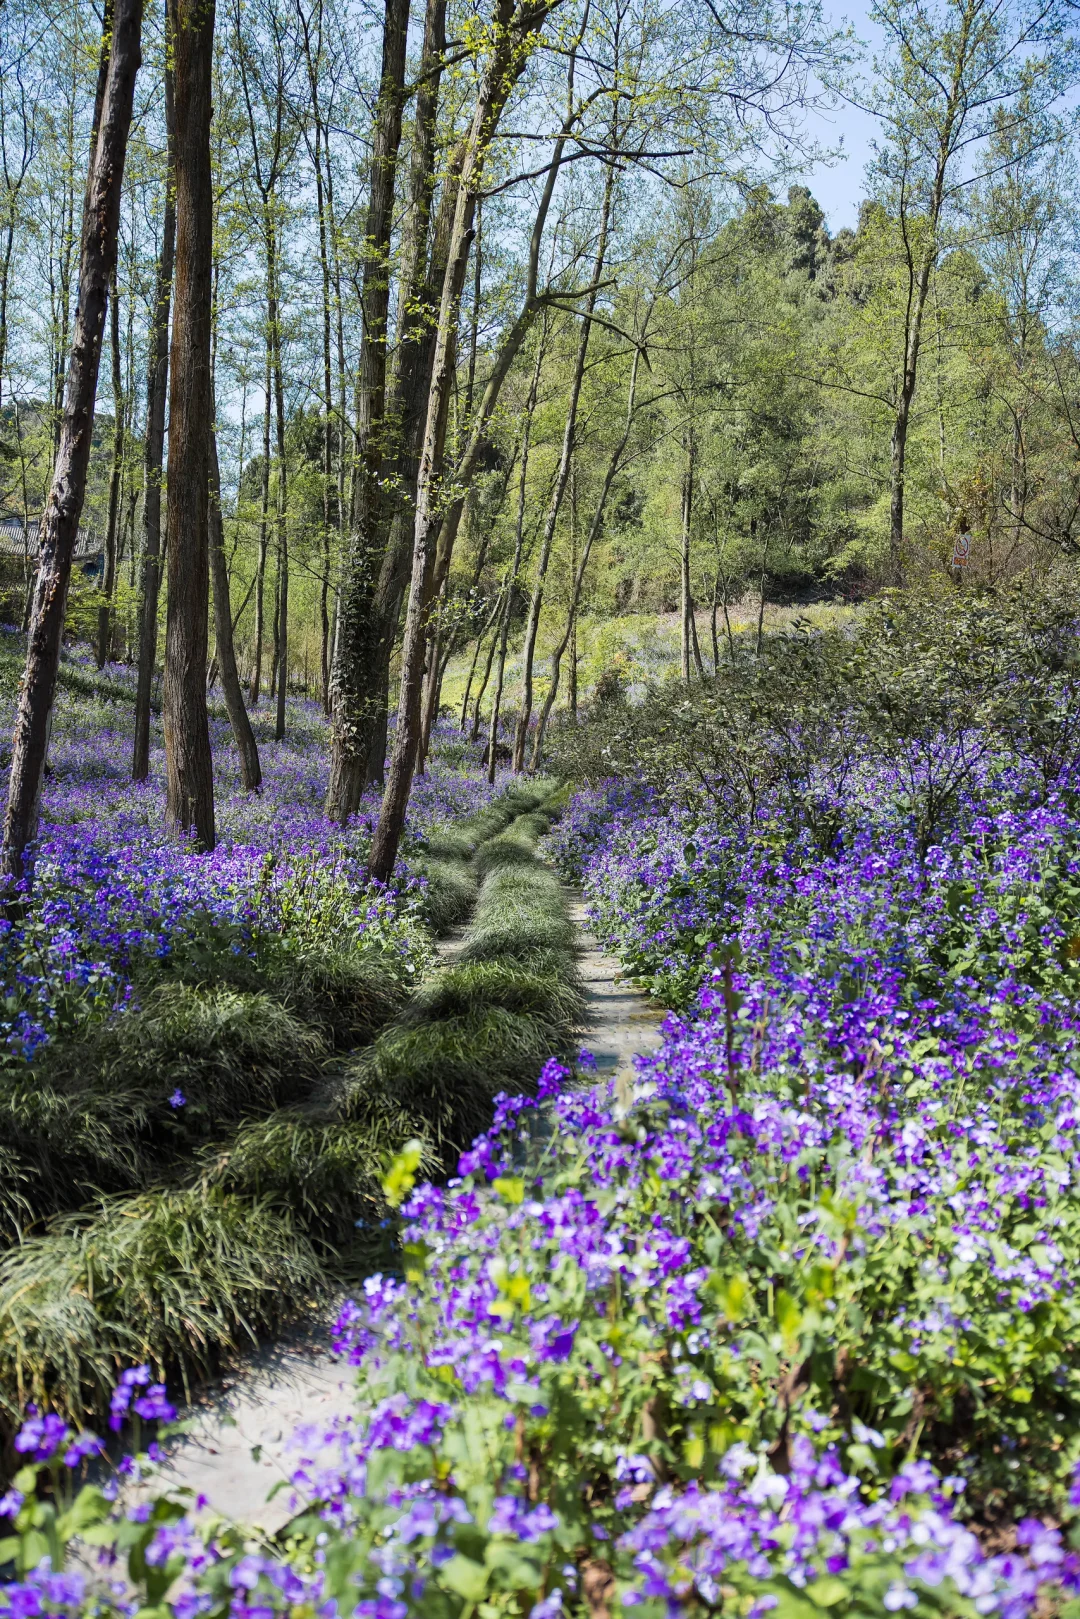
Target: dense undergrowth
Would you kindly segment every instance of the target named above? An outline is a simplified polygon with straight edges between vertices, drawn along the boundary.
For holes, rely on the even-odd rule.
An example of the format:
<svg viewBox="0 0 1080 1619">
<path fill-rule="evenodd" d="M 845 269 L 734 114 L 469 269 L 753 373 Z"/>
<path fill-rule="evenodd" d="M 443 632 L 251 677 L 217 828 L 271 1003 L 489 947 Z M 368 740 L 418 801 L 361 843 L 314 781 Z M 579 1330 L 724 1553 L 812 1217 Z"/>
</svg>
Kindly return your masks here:
<svg viewBox="0 0 1080 1619">
<path fill-rule="evenodd" d="M 488 998 L 473 985 L 473 1026 L 457 1027 L 429 1013 L 427 1068 L 383 1062 L 377 1094 L 358 1099 L 365 1055 L 389 1051 L 402 1019 L 420 1020 L 415 988 L 433 973 L 433 938 L 467 917 L 482 886 L 477 853 L 516 828 L 526 853 L 551 820 L 535 811 L 551 794 L 550 783 L 481 785 L 473 753 L 452 736 L 440 738 L 414 807 L 405 866 L 393 890 L 372 888 L 362 871 L 373 804 L 344 832 L 325 823 L 316 807 L 325 731 L 312 714 L 294 712 L 292 745 L 268 754 L 269 784 L 261 800 L 226 799 L 225 838 L 213 858 L 198 857 L 160 834 L 158 788 L 133 788 L 122 777 L 131 698 L 126 674 L 67 667 L 35 881 L 25 918 L 3 936 L 8 1039 L 0 1054 L 0 1289 L 0 1432 L 30 1400 L 77 1418 L 105 1409 L 119 1368 L 146 1361 L 190 1387 L 222 1354 L 288 1319 L 340 1278 L 385 1258 L 387 1205 L 380 1184 L 387 1159 L 416 1138 L 431 1169 L 451 1160 L 491 1119 L 493 1094 L 510 1082 L 529 1087 L 545 1056 L 567 1043 L 567 1018 L 505 1012 L 506 989 Z M 446 1058 L 478 1075 L 468 1105 L 448 1103 Z"/>
<path fill-rule="evenodd" d="M 168 1496 L 134 1522 L 89 1492 L 79 1509 L 93 1539 L 131 1552 L 130 1573 L 149 1605 L 181 1618 L 313 1613 L 380 1619 L 541 1619 L 614 1613 L 765 1615 L 1068 1615 L 1080 1612 L 1080 1208 L 1075 1187 L 1080 1107 L 1076 1002 L 1080 923 L 1078 635 L 1067 604 L 1027 597 L 885 604 L 835 635 L 797 635 L 690 693 L 671 688 L 630 709 L 616 700 L 557 743 L 563 767 L 585 781 L 543 847 L 567 878 L 584 882 L 600 937 L 677 1012 L 632 1084 L 588 1089 L 586 1067 L 544 1066 L 538 1100 L 510 1093 L 445 1186 L 418 1185 L 420 1146 L 400 1154 L 383 1188 L 403 1204 L 398 1265 L 366 1282 L 339 1320 L 339 1342 L 359 1370 L 356 1415 L 311 1436 L 294 1478 L 296 1516 L 274 1546 L 259 1546 Z M 485 974 L 500 1012 L 549 1020 L 576 1010 L 527 986 L 566 959 L 569 936 L 556 885 L 517 844 L 540 829 L 511 827 L 484 846 L 480 900 L 455 964 L 427 982 L 359 1060 L 371 1093 L 397 1047 L 434 1021 L 472 1019 L 474 974 Z M 26 1470 L 10 1503 L 20 1575 L 8 1612 L 67 1612 L 96 1599 L 40 1564 L 74 1529 L 56 1521 L 70 1437 L 43 1437 L 38 1419 L 23 1443 L 55 1485 Z"/>
</svg>

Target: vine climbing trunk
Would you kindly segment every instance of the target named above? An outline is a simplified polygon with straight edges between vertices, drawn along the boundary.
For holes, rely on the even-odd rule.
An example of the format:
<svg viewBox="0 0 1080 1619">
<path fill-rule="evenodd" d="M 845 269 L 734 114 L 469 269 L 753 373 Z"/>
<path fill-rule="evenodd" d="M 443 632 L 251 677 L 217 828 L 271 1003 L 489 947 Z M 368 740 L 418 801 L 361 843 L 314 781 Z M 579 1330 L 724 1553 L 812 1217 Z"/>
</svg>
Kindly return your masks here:
<svg viewBox="0 0 1080 1619">
<path fill-rule="evenodd" d="M 106 8 L 80 243 L 78 295 L 53 477 L 40 528 L 39 564 L 30 623 L 26 665 L 15 718 L 11 767 L 0 868 L 10 885 L 26 877 L 26 849 L 36 836 L 41 786 L 51 722 L 72 563 L 85 493 L 97 381 L 109 285 L 116 266 L 118 226 L 135 82 L 141 59 L 142 0 L 117 0 Z"/>
</svg>

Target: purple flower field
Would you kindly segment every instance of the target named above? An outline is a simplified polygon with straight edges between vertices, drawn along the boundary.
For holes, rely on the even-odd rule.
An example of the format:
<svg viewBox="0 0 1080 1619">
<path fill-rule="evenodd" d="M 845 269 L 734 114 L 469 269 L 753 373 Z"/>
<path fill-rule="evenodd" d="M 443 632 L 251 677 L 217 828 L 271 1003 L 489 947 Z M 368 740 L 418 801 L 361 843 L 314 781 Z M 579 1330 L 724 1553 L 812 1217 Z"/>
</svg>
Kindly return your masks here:
<svg viewBox="0 0 1080 1619">
<path fill-rule="evenodd" d="M 125 1001 L 140 966 L 197 950 L 207 934 L 228 934 L 235 950 L 249 950 L 258 935 L 279 937 L 295 923 L 290 902 L 302 894 L 306 910 L 314 909 L 311 885 L 344 899 L 354 937 L 394 949 L 411 950 L 409 917 L 423 888 L 404 858 L 392 891 L 372 892 L 364 872 L 364 861 L 380 798 L 370 790 L 359 814 L 345 830 L 328 823 L 321 811 L 328 770 L 327 726 L 317 705 L 290 702 L 287 740 L 273 743 L 270 711 L 255 722 L 263 759 L 264 787 L 256 796 L 240 791 L 227 721 L 222 714 L 210 714 L 220 841 L 213 855 L 198 856 L 164 832 L 164 753 L 158 725 L 151 755 L 151 779 L 139 785 L 130 781 L 134 672 L 125 666 L 108 666 L 99 682 L 90 663 L 72 659 L 64 667 L 83 676 L 82 690 L 61 692 L 50 755 L 51 774 L 46 783 L 32 904 L 25 928 L 2 923 L 5 999 L 0 1021 L 9 1058 L 28 1058 L 57 1027 L 105 1014 Z M 469 748 L 447 727 L 450 761 L 441 757 L 438 737 L 426 775 L 417 779 L 406 835 L 414 841 L 432 826 L 473 813 L 502 788 L 489 788 Z M 10 729 L 14 704 L 9 700 L 0 713 L 0 729 Z"/>
<path fill-rule="evenodd" d="M 1003 1615 L 1080 1614 L 1080 1077 L 1076 999 L 1080 936 L 1079 775 L 1067 758 L 1051 776 L 1018 743 L 979 746 L 929 839 L 918 800 L 928 769 L 865 749 L 830 809 L 829 836 L 791 814 L 779 789 L 746 815 L 647 772 L 579 790 L 543 846 L 546 858 L 585 889 L 598 935 L 672 1010 L 659 1051 L 607 1087 L 591 1082 L 589 1058 L 544 1067 L 537 1099 L 509 1095 L 446 1185 L 417 1184 L 419 1145 L 400 1154 L 384 1183 L 401 1216 L 397 1267 L 369 1277 L 340 1312 L 335 1344 L 357 1371 L 357 1407 L 349 1420 L 298 1436 L 291 1527 L 278 1544 L 258 1544 L 189 1501 L 165 1496 L 126 1519 L 94 1483 L 78 1492 L 68 1455 L 90 1455 L 93 1441 L 33 1414 L 24 1430 L 27 1465 L 6 1498 L 17 1581 L 0 1591 L 4 1617 L 135 1609 L 110 1560 L 123 1557 L 147 1607 L 179 1616 L 472 1619 L 704 1615 Z M 63 1547 L 77 1529 L 105 1551 L 95 1576 L 62 1569 Z M 166 1396 L 146 1372 L 119 1385 L 120 1415 L 146 1385 L 163 1416 Z"/>
</svg>

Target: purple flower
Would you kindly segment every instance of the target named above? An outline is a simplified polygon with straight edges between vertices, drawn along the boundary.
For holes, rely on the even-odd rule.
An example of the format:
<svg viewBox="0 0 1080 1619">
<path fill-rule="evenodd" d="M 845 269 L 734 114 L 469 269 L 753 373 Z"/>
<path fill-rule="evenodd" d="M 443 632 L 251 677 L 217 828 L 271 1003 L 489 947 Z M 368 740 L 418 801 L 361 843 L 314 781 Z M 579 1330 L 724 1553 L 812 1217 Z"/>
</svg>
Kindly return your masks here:
<svg viewBox="0 0 1080 1619">
<path fill-rule="evenodd" d="M 69 1436 L 70 1430 L 60 1417 L 52 1413 L 40 1415 L 32 1405 L 28 1410 L 30 1414 L 13 1441 L 17 1452 L 37 1462 L 49 1461 Z"/>
</svg>

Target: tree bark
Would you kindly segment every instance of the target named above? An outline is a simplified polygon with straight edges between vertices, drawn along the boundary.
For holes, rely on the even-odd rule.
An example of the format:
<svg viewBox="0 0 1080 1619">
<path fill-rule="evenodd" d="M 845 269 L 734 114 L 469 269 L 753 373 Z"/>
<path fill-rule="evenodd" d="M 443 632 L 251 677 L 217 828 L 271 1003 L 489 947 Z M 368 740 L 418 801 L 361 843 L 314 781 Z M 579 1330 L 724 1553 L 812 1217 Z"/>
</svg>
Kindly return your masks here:
<svg viewBox="0 0 1080 1619">
<path fill-rule="evenodd" d="M 261 785 L 261 766 L 256 742 L 244 701 L 241 682 L 236 661 L 228 570 L 225 552 L 216 430 L 211 425 L 209 441 L 209 548 L 213 593 L 216 657 L 231 728 L 239 756 L 241 783 L 245 791 L 257 791 Z"/>
<path fill-rule="evenodd" d="M 103 590 L 104 600 L 99 608 L 98 625 L 97 667 L 102 670 L 108 658 L 111 631 L 112 601 L 115 589 L 122 472 L 123 468 L 125 428 L 117 278 L 114 270 L 111 282 L 109 315 L 114 425 L 104 556 Z"/>
<path fill-rule="evenodd" d="M 519 774 L 523 768 L 528 729 L 532 714 L 534 658 L 546 578 L 560 510 L 568 480 L 575 442 L 577 412 L 585 368 L 597 295 L 596 285 L 602 273 L 605 260 L 615 173 L 613 163 L 606 172 L 598 238 L 590 289 L 584 311 L 567 406 L 567 413 L 557 474 L 550 498 L 524 639 L 522 665 L 523 695 L 515 732 L 512 769 Z"/>
<path fill-rule="evenodd" d="M 265 578 L 268 549 L 269 521 L 270 438 L 272 402 L 272 337 L 268 321 L 266 337 L 263 433 L 263 461 L 261 475 L 260 518 L 255 597 L 255 639 L 250 691 L 250 699 L 253 706 L 257 704 L 260 698 L 265 630 Z"/>
<path fill-rule="evenodd" d="M 375 879 L 386 883 L 393 871 L 409 797 L 419 735 L 421 685 L 435 546 L 439 523 L 439 491 L 444 457 L 446 426 L 453 381 L 454 346 L 476 203 L 488 150 L 510 92 L 525 67 L 533 38 L 558 0 L 540 0 L 514 8 L 512 0 L 495 0 L 493 41 L 478 90 L 475 110 L 464 149 L 442 292 L 417 485 L 412 571 L 402 650 L 402 668 L 397 725 L 384 798 L 369 857 L 369 870 Z"/>
<path fill-rule="evenodd" d="M 167 540 L 168 590 L 164 691 L 164 724 L 166 759 L 166 818 L 172 829 L 194 836 L 195 847 L 206 852 L 215 845 L 213 782 L 205 686 L 208 640 L 209 425 L 212 419 L 211 354 L 213 200 L 210 149 L 214 20 L 214 0 L 176 0 L 174 49 L 175 77 L 177 230 L 169 424 Z"/>
<path fill-rule="evenodd" d="M 546 345 L 546 322 L 538 346 L 522 424 L 521 464 L 519 474 L 514 553 L 504 588 L 504 597 L 496 643 L 498 648 L 496 682 L 491 714 L 487 752 L 487 775 L 489 784 L 494 784 L 497 747 L 510 620 L 523 552 L 528 468 L 531 444 L 531 427 L 536 404 Z"/>
<path fill-rule="evenodd" d="M 696 469 L 696 436 L 692 421 L 688 426 L 684 442 L 685 462 L 681 495 L 680 559 L 681 567 L 681 673 L 684 681 L 689 681 L 691 656 L 693 655 L 697 672 L 702 677 L 704 672 L 696 631 L 695 605 L 691 585 L 691 541 Z"/>
<path fill-rule="evenodd" d="M 277 501 L 277 615 L 275 641 L 277 665 L 277 698 L 274 740 L 280 741 L 285 737 L 288 678 L 288 606 L 289 594 L 288 493 L 278 274 L 275 239 L 271 231 L 268 246 L 268 286 L 272 286 L 272 300 L 269 312 L 272 332 L 276 439 L 278 466 Z"/>
<path fill-rule="evenodd" d="M 138 670 L 132 770 L 133 781 L 143 781 L 148 777 L 152 685 L 157 652 L 161 543 L 162 477 L 168 380 L 169 326 L 175 244 L 175 183 L 173 73 L 170 45 L 166 53 L 165 82 L 165 121 L 167 148 L 166 179 L 161 246 L 157 269 L 147 375 L 147 420 L 144 453 L 143 549 L 140 597 Z M 169 0 L 166 9 L 166 34 L 169 41 L 170 16 L 173 0 Z"/>
<path fill-rule="evenodd" d="M 574 634 L 585 575 L 592 551 L 603 529 L 605 513 L 612 486 L 622 464 L 632 429 L 635 410 L 640 349 L 635 349 L 628 390 L 627 412 L 623 432 L 610 458 L 584 547 L 574 575 L 566 625 L 562 638 L 552 653 L 549 686 L 539 715 L 530 768 L 533 773 L 538 769 L 542 753 L 545 731 L 558 692 L 562 660 Z"/>
<path fill-rule="evenodd" d="M 19 696 L 13 736 L 11 770 L 0 867 L 11 884 L 26 878 L 25 851 L 36 836 L 40 796 L 63 633 L 68 586 L 85 490 L 100 353 L 110 280 L 115 270 L 120 205 L 136 75 L 141 62 L 142 0 L 118 0 L 106 13 L 104 35 L 109 42 L 107 65 L 102 59 L 95 110 L 95 138 L 88 171 L 80 245 L 78 296 L 57 453 L 49 496 L 41 521 L 39 566 L 28 643 L 26 668 Z"/>
<path fill-rule="evenodd" d="M 372 662 L 372 575 L 377 563 L 377 536 L 383 504 L 379 481 L 385 454 L 387 331 L 391 286 L 390 249 L 397 164 L 402 124 L 409 0 L 385 0 L 380 88 L 373 143 L 362 290 L 362 327 L 356 432 L 358 449 L 353 526 L 342 576 L 331 683 L 333 738 L 326 808 L 327 816 L 342 823 L 355 812 L 363 786 L 371 735 L 371 725 L 364 723 L 371 699 L 369 682 Z M 421 101 L 417 101 L 418 140 L 423 141 Z"/>
</svg>

